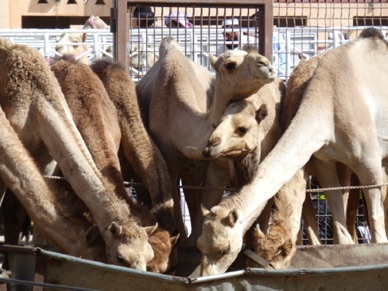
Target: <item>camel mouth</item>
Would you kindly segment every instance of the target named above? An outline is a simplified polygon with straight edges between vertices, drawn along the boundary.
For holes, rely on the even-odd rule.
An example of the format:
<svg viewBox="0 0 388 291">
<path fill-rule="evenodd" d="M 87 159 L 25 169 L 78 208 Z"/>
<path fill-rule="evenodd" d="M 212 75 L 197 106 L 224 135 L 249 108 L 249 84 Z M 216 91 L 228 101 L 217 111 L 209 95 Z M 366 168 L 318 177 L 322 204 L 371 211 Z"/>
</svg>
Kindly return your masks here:
<svg viewBox="0 0 388 291">
<path fill-rule="evenodd" d="M 221 156 L 231 159 L 240 159 L 245 157 L 250 151 L 251 150 L 241 149 L 237 150 L 233 150 L 226 152 L 221 153 Z"/>
<path fill-rule="evenodd" d="M 219 151 L 215 148 L 210 147 L 206 147 L 202 154 L 204 158 L 209 159 L 215 159 L 220 157 L 224 157 L 230 159 L 240 159 L 245 157 L 250 151 L 251 150 L 243 149 L 237 149 L 225 151 Z"/>
</svg>

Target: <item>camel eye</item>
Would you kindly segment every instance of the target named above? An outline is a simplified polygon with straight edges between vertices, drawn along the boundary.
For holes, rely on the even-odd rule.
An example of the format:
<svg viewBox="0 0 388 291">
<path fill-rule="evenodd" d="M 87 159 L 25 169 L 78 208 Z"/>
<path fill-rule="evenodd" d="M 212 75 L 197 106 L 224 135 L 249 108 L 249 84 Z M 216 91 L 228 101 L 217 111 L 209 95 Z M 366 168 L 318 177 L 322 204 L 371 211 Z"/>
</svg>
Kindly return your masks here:
<svg viewBox="0 0 388 291">
<path fill-rule="evenodd" d="M 230 249 L 230 246 L 227 246 L 229 247 L 225 249 L 220 251 L 220 256 L 223 256 L 229 253 Z"/>
<path fill-rule="evenodd" d="M 279 247 L 275 255 L 273 256 L 275 257 L 281 254 L 283 250 L 281 247 Z"/>
<path fill-rule="evenodd" d="M 236 67 L 236 63 L 232 62 L 225 64 L 225 68 L 229 71 L 231 71 L 235 69 Z"/>
<path fill-rule="evenodd" d="M 237 130 L 237 132 L 239 136 L 242 136 L 246 134 L 248 130 L 246 127 L 240 126 L 242 127 L 238 127 Z"/>
<path fill-rule="evenodd" d="M 262 61 L 258 61 L 257 64 L 261 66 L 268 66 Z"/>
<path fill-rule="evenodd" d="M 125 264 L 125 260 L 123 256 L 121 255 L 117 255 L 117 261 L 122 264 Z"/>
</svg>

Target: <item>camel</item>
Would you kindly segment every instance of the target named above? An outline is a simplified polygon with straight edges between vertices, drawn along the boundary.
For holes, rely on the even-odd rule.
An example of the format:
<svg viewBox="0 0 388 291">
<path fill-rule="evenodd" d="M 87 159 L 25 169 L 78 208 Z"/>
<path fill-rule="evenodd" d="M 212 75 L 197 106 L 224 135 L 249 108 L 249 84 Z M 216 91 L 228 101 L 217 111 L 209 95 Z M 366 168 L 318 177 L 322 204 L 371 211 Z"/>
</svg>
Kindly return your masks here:
<svg viewBox="0 0 388 291">
<path fill-rule="evenodd" d="M 84 22 L 83 29 L 108 29 L 110 28 L 108 24 L 107 24 L 98 16 L 91 15 L 85 23 Z"/>
<path fill-rule="evenodd" d="M 69 54 L 74 55 L 76 59 L 85 64 L 89 64 L 88 54 L 89 50 L 87 43 L 86 45 L 87 33 L 82 32 L 80 33 L 74 33 L 64 32 L 60 37 L 56 44 L 55 51 L 62 56 L 66 54 L 69 55 Z M 98 16 L 91 15 L 88 19 L 84 24 L 82 29 L 106 29 L 110 27 Z M 110 53 L 114 50 L 110 46 L 106 51 Z"/>
<path fill-rule="evenodd" d="M 147 240 L 147 234 L 145 230 L 141 231 L 139 237 L 131 237 L 129 210 L 127 205 L 115 195 L 114 190 L 109 187 L 100 174 L 75 124 L 58 82 L 41 54 L 35 50 L 23 45 L 15 45 L 4 39 L 0 39 L 0 61 L 2 65 L 0 75 L 0 100 L 2 109 L 14 130 L 39 166 L 39 168 L 44 168 L 44 164 L 55 160 L 64 176 L 79 197 L 87 206 L 104 240 L 106 247 L 107 262 L 119 265 L 124 265 L 146 270 L 146 264 L 153 258 L 152 246 L 143 242 Z M 23 197 L 18 197 L 18 201 L 23 201 Z M 26 208 L 30 205 L 22 205 Z"/>
<path fill-rule="evenodd" d="M 197 166 L 194 160 L 202 160 L 201 150 L 206 144 L 209 136 L 213 129 L 213 124 L 219 119 L 229 102 L 244 99 L 255 92 L 264 85 L 273 81 L 276 75 L 268 59 L 255 52 L 237 51 L 228 51 L 217 58 L 209 54 L 210 61 L 216 72 L 215 79 L 208 70 L 190 60 L 184 55 L 175 39 L 167 36 L 162 42 L 159 51 L 159 59 L 155 64 L 139 82 L 136 87 L 143 120 L 163 155 L 167 163 L 173 183 L 177 183 L 179 177 L 185 176 L 187 171 L 196 171 Z M 174 189 L 174 201 L 177 217 L 181 217 L 179 190 Z M 224 187 L 228 178 L 228 171 L 224 161 L 222 167 L 227 174 L 216 181 L 214 185 Z M 182 240 L 186 237 L 184 227 L 181 222 L 180 231 Z M 201 230 L 193 226 L 192 234 L 196 235 Z M 187 128 L 187 121 L 194 127 Z M 206 169 L 211 173 L 212 164 Z M 207 193 L 206 197 L 212 199 L 211 195 Z M 212 161 L 213 165 L 217 163 Z M 213 200 L 209 204 L 213 204 Z"/>
<path fill-rule="evenodd" d="M 0 144 L 1 153 L 0 158 L 1 165 L 0 170 L 0 181 L 3 180 L 6 186 L 10 188 L 24 206 L 26 210 L 37 226 L 41 228 L 44 234 L 57 249 L 67 254 L 88 259 L 106 262 L 105 244 L 102 239 L 92 238 L 93 229 L 91 225 L 83 215 L 84 208 L 82 203 L 77 203 L 77 207 L 69 207 L 72 203 L 72 197 L 78 196 L 68 194 L 71 189 L 66 181 L 54 180 L 47 181 L 43 177 L 35 162 L 27 150 L 22 143 L 7 119 L 3 111 L 0 108 L 0 117 L 1 123 L 0 130 L 2 138 Z M 67 200 L 66 204 L 59 203 L 57 202 Z"/>
<path fill-rule="evenodd" d="M 315 71 L 304 93 L 297 113 L 277 144 L 267 157 L 262 161 L 252 182 L 244 187 L 237 193 L 224 199 L 220 204 L 212 208 L 205 218 L 202 234 L 198 239 L 198 247 L 202 253 L 201 276 L 225 272 L 241 249 L 243 235 L 251 226 L 269 199 L 312 158 L 314 170 L 322 187 L 335 187 L 340 185 L 334 161 L 338 161 L 350 167 L 358 177 L 361 184 L 382 184 L 381 160 L 385 157 L 386 149 L 384 141 L 387 131 L 383 118 L 385 86 L 381 81 L 388 73 L 385 62 L 388 58 L 387 44 L 379 30 L 371 28 L 363 31 L 358 39 L 326 52 Z M 373 242 L 387 242 L 380 189 L 372 188 L 364 191 L 367 204 Z M 342 199 L 340 191 L 333 191 L 333 196 L 337 195 L 341 205 Z M 356 84 L 348 80 L 357 80 Z M 379 80 L 373 77 L 379 75 Z"/>
<path fill-rule="evenodd" d="M 87 37 L 87 33 L 74 33 L 64 32 L 60 37 L 56 44 L 55 49 L 56 53 L 62 56 L 68 54 L 74 55 L 76 59 L 85 64 L 89 63 L 88 55 L 89 51 L 88 45 L 85 44 Z M 49 64 L 53 62 L 53 60 L 49 60 Z"/>
<path fill-rule="evenodd" d="M 150 226 L 156 223 L 154 215 L 144 207 L 140 207 L 133 202 L 126 191 L 120 169 L 120 162 L 117 154 L 122 143 L 121 136 L 121 131 L 123 122 L 119 122 L 118 114 L 115 105 L 109 97 L 119 99 L 124 105 L 123 99 L 128 95 L 117 96 L 127 91 L 122 87 L 128 85 L 128 77 L 123 78 L 124 83 L 120 83 L 117 78 L 119 74 L 112 76 L 110 72 L 105 71 L 106 77 L 111 77 L 111 81 L 115 80 L 114 84 L 109 84 L 109 80 L 105 79 L 107 85 L 111 94 L 109 96 L 102 82 L 99 78 L 89 67 L 70 58 L 60 60 L 54 63 L 51 68 L 59 82 L 76 124 L 98 168 L 111 187 L 114 187 L 117 197 L 126 201 L 129 206 L 131 216 L 135 218 L 131 227 L 134 236 L 141 237 L 140 233 L 142 230 L 141 226 Z M 133 150 L 136 146 L 135 138 L 126 133 L 123 148 L 132 150 L 127 152 L 126 156 L 143 166 L 144 164 L 151 165 L 153 163 L 139 159 L 139 149 L 145 149 L 144 144 L 140 144 L 138 150 Z M 156 211 L 163 212 L 166 205 L 155 205 Z M 167 199 L 167 205 L 172 210 L 172 198 Z M 133 128 L 126 128 L 127 132 L 135 129 L 136 126 L 142 127 L 134 124 Z M 125 72 L 121 67 L 117 67 L 121 73 L 125 76 Z M 159 227 L 158 233 L 167 232 Z M 167 180 L 168 186 L 171 188 L 170 180 Z M 123 120 L 124 116 L 120 114 L 120 120 Z M 121 87 L 121 92 L 114 92 Z M 169 222 L 174 223 L 171 216 Z M 104 69 L 101 65 L 99 69 Z M 158 214 L 163 217 L 163 213 Z M 147 244 L 148 239 L 143 244 Z M 138 138 L 137 142 L 142 141 Z M 169 214 L 166 210 L 164 213 Z M 171 195 L 171 191 L 167 194 Z M 163 200 L 162 196 L 159 200 Z M 138 154 L 131 156 L 134 153 Z"/>
<path fill-rule="evenodd" d="M 252 96 L 240 102 L 234 102 L 230 104 L 209 139 L 208 144 L 203 153 L 207 158 L 221 156 L 230 158 L 231 176 L 238 189 L 251 182 L 261 160 L 272 150 L 282 133 L 279 122 L 279 113 L 281 100 L 285 90 L 283 82 L 279 80 L 265 86 Z M 277 257 L 277 262 L 269 261 L 280 269 L 282 262 L 288 263 L 295 252 L 301 215 L 306 194 L 306 183 L 302 172 L 300 173 L 286 185 L 279 190 L 275 200 L 275 209 L 270 227 L 266 236 L 261 232 L 260 228 L 265 232 L 273 203 L 267 203 L 264 213 L 260 216 L 259 228 L 252 228 L 251 232 L 260 232 L 260 239 L 271 237 L 268 244 L 259 244 L 267 249 L 261 249 L 257 246 L 257 242 L 252 243 L 250 239 L 244 244 L 267 259 L 273 259 L 268 254 L 268 249 L 279 250 L 286 241 L 290 247 L 286 257 L 282 261 Z M 310 241 L 319 244 L 318 229 L 313 206 L 306 202 L 306 206 L 312 206 L 312 217 L 305 216 Z M 281 228 L 283 235 L 277 235 Z M 283 208 L 282 203 L 288 206 Z M 256 234 L 248 235 L 249 236 L 257 236 Z M 276 241 L 274 237 L 281 239 Z"/>
<path fill-rule="evenodd" d="M 88 47 L 85 43 L 87 38 L 87 33 L 72 33 L 66 32 L 61 35 L 56 45 L 55 49 L 60 55 L 69 54 L 75 55 L 77 59 L 86 64 L 90 64 L 87 55 L 89 51 Z M 158 55 L 154 53 L 154 48 L 152 44 L 144 44 L 139 42 L 137 43 L 133 42 L 131 45 L 128 52 L 129 56 L 129 65 L 138 71 L 147 70 L 152 67 L 158 58 Z M 98 16 L 91 15 L 81 29 L 109 29 L 110 27 Z M 111 56 L 114 47 L 110 46 L 104 51 L 108 54 L 103 53 L 107 56 Z M 76 43 L 73 45 L 70 43 Z"/>
<path fill-rule="evenodd" d="M 128 173 L 125 174 L 128 167 L 132 168 L 144 184 L 149 193 L 149 197 L 140 197 L 141 189 L 137 189 L 137 199 L 151 209 L 161 227 L 168 230 L 172 235 L 176 230 L 176 225 L 174 215 L 172 193 L 172 185 L 166 163 L 162 155 L 146 129 L 141 118 L 134 82 L 129 77 L 124 68 L 118 63 L 108 58 L 103 58 L 93 62 L 90 66 L 94 73 L 98 75 L 115 107 L 119 120 L 121 135 L 121 144 L 119 157 L 126 157 L 121 159 L 122 174 L 126 178 L 130 178 Z"/>
<path fill-rule="evenodd" d="M 149 69 L 154 65 L 158 58 L 157 54 L 154 53 L 154 48 L 152 44 L 144 44 L 132 42 L 128 54 L 129 54 L 130 66 L 140 71 L 143 69 Z M 106 29 L 110 27 L 98 16 L 91 15 L 88 20 L 84 23 L 83 29 Z M 106 51 L 111 53 L 113 50 L 111 46 Z"/>
<path fill-rule="evenodd" d="M 320 61 L 325 55 L 321 54 L 309 60 L 302 60 L 295 69 L 291 75 L 287 83 L 287 89 L 283 105 L 282 104 L 281 125 L 284 131 L 286 130 L 297 111 L 303 96 L 304 91 L 308 85 L 313 74 Z M 358 206 L 358 190 L 353 190 L 348 191 L 342 190 L 343 204 L 336 204 L 338 200 L 333 200 L 333 195 L 327 195 L 327 199 L 332 213 L 333 218 L 334 242 L 350 243 L 351 240 L 357 243 L 358 241 L 354 223 L 356 217 Z M 338 162 L 336 166 L 339 175 L 338 178 L 340 182 L 341 186 L 359 185 L 357 177 L 348 167 Z M 314 167 L 309 161 L 305 167 L 309 174 L 315 176 Z M 349 235 L 347 234 L 341 238 L 341 233 L 346 232 L 346 228 L 349 232 Z M 344 211 L 346 213 L 347 217 L 342 216 Z M 351 178 L 353 182 L 351 184 Z"/>
</svg>

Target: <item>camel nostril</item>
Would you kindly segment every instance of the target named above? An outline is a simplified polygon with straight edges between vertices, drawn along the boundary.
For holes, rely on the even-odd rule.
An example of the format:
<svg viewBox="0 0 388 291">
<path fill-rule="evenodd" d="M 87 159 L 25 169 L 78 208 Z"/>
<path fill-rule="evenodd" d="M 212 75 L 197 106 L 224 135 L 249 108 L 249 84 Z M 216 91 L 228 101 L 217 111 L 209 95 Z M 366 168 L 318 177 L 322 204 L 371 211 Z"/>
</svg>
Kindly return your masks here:
<svg viewBox="0 0 388 291">
<path fill-rule="evenodd" d="M 206 146 L 204 150 L 202 152 L 202 156 L 205 158 L 209 158 L 210 156 L 210 147 L 208 146 Z"/>
</svg>

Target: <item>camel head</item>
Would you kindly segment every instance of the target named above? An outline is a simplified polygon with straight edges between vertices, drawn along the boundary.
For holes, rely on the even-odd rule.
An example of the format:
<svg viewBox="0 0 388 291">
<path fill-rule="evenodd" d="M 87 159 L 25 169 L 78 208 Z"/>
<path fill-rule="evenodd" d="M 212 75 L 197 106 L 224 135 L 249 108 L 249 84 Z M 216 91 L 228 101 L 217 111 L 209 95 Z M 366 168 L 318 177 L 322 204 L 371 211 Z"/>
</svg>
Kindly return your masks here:
<svg viewBox="0 0 388 291">
<path fill-rule="evenodd" d="M 86 33 L 69 33 L 65 32 L 67 33 L 62 34 L 55 47 L 55 51 L 61 55 L 69 54 L 70 55 L 74 55 L 75 58 L 83 63 L 88 64 L 88 60 L 87 56 L 88 46 L 85 44 L 87 36 Z"/>
<path fill-rule="evenodd" d="M 201 251 L 202 255 L 200 270 L 200 275 L 203 276 L 224 273 L 237 257 L 242 247 L 243 230 L 240 223 L 237 221 L 239 216 L 235 210 L 231 210 L 228 212 L 222 211 L 222 209 L 215 205 L 205 216 L 202 232 L 197 241 L 197 248 Z"/>
<path fill-rule="evenodd" d="M 83 29 L 105 29 L 109 28 L 109 25 L 108 25 L 98 16 L 91 15 L 85 23 L 83 27 Z"/>
<path fill-rule="evenodd" d="M 209 58 L 211 65 L 216 72 L 216 79 L 218 83 L 218 89 L 220 90 L 229 96 L 233 96 L 232 100 L 236 101 L 251 95 L 258 91 L 263 86 L 275 80 L 277 76 L 274 68 L 269 60 L 255 51 L 248 52 L 243 50 L 230 50 L 223 53 L 218 57 L 209 54 Z"/>
<path fill-rule="evenodd" d="M 229 158 L 242 158 L 259 146 L 260 146 L 260 122 L 267 116 L 268 112 L 266 104 L 260 104 L 260 108 L 256 108 L 255 104 L 248 99 L 237 102 L 231 102 L 215 128 L 208 140 L 208 143 L 202 154 L 204 158 L 215 158 L 222 156 Z"/>
<path fill-rule="evenodd" d="M 276 224 L 269 227 L 267 234 L 264 234 L 257 225 L 248 232 L 246 236 L 250 235 L 250 239 L 246 240 L 246 246 L 254 252 L 258 256 L 268 261 L 269 265 L 264 268 L 271 269 L 284 269 L 289 267 L 292 258 L 296 250 L 296 246 L 292 242 L 292 240 L 289 236 L 289 231 L 286 231 L 284 227 Z M 258 263 L 248 258 L 246 262 L 247 267 L 264 267 Z"/>
<path fill-rule="evenodd" d="M 107 259 L 108 263 L 138 269 L 144 271 L 146 270 L 147 263 L 153 259 L 154 255 L 153 249 L 148 241 L 147 228 L 134 225 L 134 223 L 129 224 L 113 221 L 109 226 L 104 236 L 106 245 Z"/>
<path fill-rule="evenodd" d="M 167 273 L 175 269 L 177 265 L 178 261 L 178 255 L 176 245 L 179 239 L 179 234 L 175 236 L 170 236 L 170 233 L 157 225 L 157 226 L 148 233 L 149 237 L 149 241 L 154 251 L 154 257 L 147 265 L 147 271 L 158 273 Z"/>
</svg>

